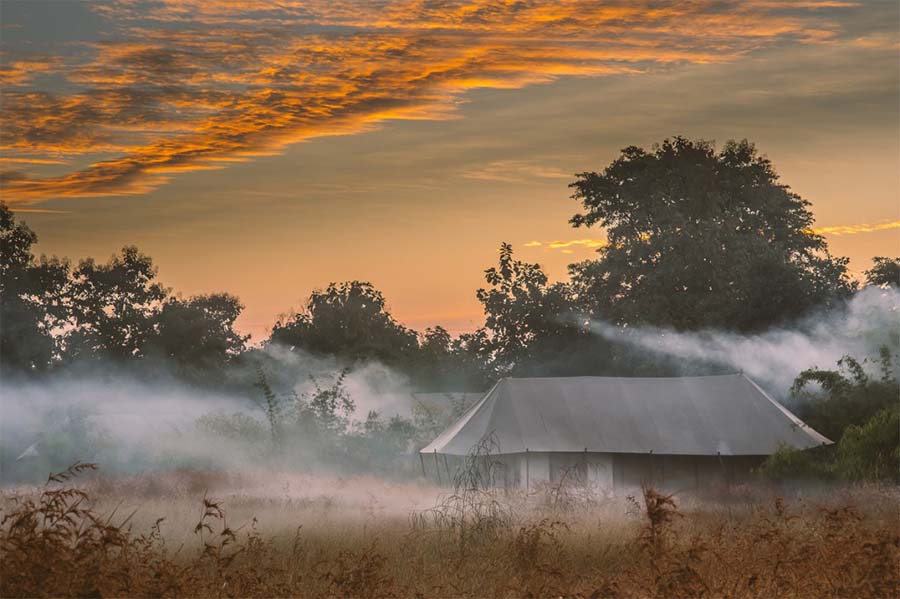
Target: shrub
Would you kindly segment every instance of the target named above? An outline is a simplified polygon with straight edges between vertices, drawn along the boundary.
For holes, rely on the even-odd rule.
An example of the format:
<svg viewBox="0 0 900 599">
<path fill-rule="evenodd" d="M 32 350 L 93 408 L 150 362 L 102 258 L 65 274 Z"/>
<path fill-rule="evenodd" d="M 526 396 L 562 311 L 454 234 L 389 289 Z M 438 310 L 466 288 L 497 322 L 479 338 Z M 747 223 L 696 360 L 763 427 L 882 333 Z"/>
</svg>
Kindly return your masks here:
<svg viewBox="0 0 900 599">
<path fill-rule="evenodd" d="M 846 479 L 874 481 L 885 480 L 900 482 L 900 408 L 893 406 L 879 412 L 864 425 L 860 426 L 851 425 L 844 432 L 838 447 L 835 467 L 839 474 Z"/>
</svg>

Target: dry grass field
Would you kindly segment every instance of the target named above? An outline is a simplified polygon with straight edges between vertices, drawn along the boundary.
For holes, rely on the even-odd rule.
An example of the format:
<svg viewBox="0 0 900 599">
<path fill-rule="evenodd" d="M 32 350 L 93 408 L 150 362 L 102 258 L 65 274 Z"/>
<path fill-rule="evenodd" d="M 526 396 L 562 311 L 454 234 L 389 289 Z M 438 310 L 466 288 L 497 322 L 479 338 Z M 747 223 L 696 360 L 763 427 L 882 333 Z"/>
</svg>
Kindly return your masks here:
<svg viewBox="0 0 900 599">
<path fill-rule="evenodd" d="M 4 597 L 132 597 L 155 596 L 206 597 L 661 597 L 857 598 L 900 596 L 900 527 L 896 490 L 863 489 L 797 494 L 786 500 L 769 491 L 734 489 L 717 497 L 666 496 L 651 489 L 637 490 L 632 497 L 605 497 L 552 489 L 526 497 L 470 487 L 451 491 L 419 484 L 368 479 L 273 474 L 231 475 L 186 471 L 118 479 L 103 478 L 83 465 L 51 478 L 46 487 L 5 489 L 0 534 L 0 594 Z"/>
</svg>

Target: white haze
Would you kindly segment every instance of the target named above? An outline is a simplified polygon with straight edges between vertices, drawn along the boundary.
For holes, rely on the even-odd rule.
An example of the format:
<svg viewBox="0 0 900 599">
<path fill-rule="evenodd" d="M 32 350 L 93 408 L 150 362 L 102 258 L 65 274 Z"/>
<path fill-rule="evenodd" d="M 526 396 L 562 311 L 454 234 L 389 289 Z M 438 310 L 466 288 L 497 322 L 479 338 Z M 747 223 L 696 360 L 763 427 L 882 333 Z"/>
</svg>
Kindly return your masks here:
<svg viewBox="0 0 900 599">
<path fill-rule="evenodd" d="M 749 336 L 720 330 L 706 330 L 695 332 L 677 332 L 666 328 L 644 327 L 619 328 L 602 322 L 591 323 L 592 331 L 610 340 L 623 341 L 639 348 L 684 360 L 715 364 L 735 372 L 742 371 L 773 393 L 785 398 L 793 381 L 800 372 L 811 367 L 831 369 L 842 356 L 850 355 L 860 360 L 877 356 L 881 346 L 888 346 L 895 355 L 900 345 L 900 293 L 896 288 L 884 289 L 870 286 L 857 293 L 846 306 L 809 317 L 790 328 L 777 328 Z"/>
<path fill-rule="evenodd" d="M 15 478 L 33 466 L 39 468 L 59 453 L 73 453 L 82 461 L 99 461 L 105 471 L 133 472 L 160 467 L 192 466 L 240 470 L 252 468 L 261 462 L 260 448 L 204 432 L 197 427 L 197 420 L 206 415 L 243 413 L 267 427 L 260 390 L 252 397 L 205 390 L 186 385 L 162 371 L 153 379 L 99 371 L 70 375 L 60 375 L 47 380 L 5 380 L 0 388 L 0 458 L 0 480 Z M 363 421 L 371 410 L 387 417 L 398 414 L 409 417 L 411 410 L 411 401 L 404 377 L 378 363 L 364 363 L 347 372 L 343 385 L 357 406 L 350 419 Z M 330 388 L 340 367 L 332 360 L 312 358 L 302 353 L 272 346 L 265 349 L 271 359 L 267 372 L 273 380 L 288 381 L 295 395 L 302 397 L 314 393 L 313 375 L 323 389 Z M 311 454 L 302 457 L 307 467 L 315 458 Z"/>
</svg>

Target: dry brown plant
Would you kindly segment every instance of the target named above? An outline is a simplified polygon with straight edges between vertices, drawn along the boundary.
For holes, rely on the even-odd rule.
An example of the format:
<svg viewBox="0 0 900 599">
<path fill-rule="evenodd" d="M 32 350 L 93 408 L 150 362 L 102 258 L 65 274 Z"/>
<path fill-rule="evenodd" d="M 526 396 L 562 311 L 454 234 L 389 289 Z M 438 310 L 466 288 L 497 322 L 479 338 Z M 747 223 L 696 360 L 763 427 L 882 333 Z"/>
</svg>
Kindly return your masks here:
<svg viewBox="0 0 900 599">
<path fill-rule="evenodd" d="M 252 496 L 246 489 L 228 493 L 211 472 L 195 478 L 207 481 L 215 496 L 182 479 L 190 474 L 159 473 L 170 493 L 142 497 L 143 481 L 84 478 L 94 465 L 80 464 L 51 477 L 44 488 L 5 490 L 0 529 L 0 597 L 476 597 L 667 598 L 690 597 L 804 598 L 893 597 L 900 595 L 900 528 L 896 489 L 858 488 L 813 495 L 769 498 L 725 506 L 690 497 L 675 497 L 648 487 L 634 498 L 631 511 L 623 500 L 611 499 L 551 510 L 545 501 L 519 501 L 500 492 L 492 496 L 504 514 L 503 524 L 480 528 L 471 514 L 410 523 L 402 509 L 391 509 L 365 497 L 358 480 L 332 486 L 328 498 L 298 494 L 292 486 L 326 491 L 329 486 L 283 479 L 284 494 L 268 497 Z M 240 478 L 231 474 L 222 480 L 233 486 Z M 357 503 L 347 503 L 352 491 Z"/>
</svg>

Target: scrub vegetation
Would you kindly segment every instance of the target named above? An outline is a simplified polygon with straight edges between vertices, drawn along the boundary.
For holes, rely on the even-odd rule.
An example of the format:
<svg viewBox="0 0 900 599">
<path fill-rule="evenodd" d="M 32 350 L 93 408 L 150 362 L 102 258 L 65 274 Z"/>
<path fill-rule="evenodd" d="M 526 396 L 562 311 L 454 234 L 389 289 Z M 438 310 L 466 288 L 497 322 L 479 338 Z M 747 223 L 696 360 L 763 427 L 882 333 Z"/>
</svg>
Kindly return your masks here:
<svg viewBox="0 0 900 599">
<path fill-rule="evenodd" d="M 787 499 L 775 493 L 741 489 L 714 497 L 678 497 L 646 488 L 623 500 L 582 494 L 563 504 L 549 500 L 545 490 L 527 497 L 483 489 L 478 494 L 458 489 L 466 497 L 450 503 L 433 488 L 411 485 L 377 486 L 372 479 L 319 482 L 326 493 L 317 494 L 315 481 L 273 475 L 268 485 L 299 485 L 268 496 L 258 493 L 266 484 L 259 472 L 248 480 L 191 471 L 156 479 L 80 480 L 75 476 L 92 465 L 80 464 L 51 478 L 45 488 L 22 489 L 3 498 L 3 523 L 0 529 L 0 595 L 7 597 L 63 596 L 324 597 L 799 597 L 896 597 L 900 589 L 897 491 L 869 486 L 838 494 L 806 494 Z M 359 490 L 367 486 L 378 495 L 365 500 Z M 406 508 L 412 496 L 421 507 Z"/>
</svg>

